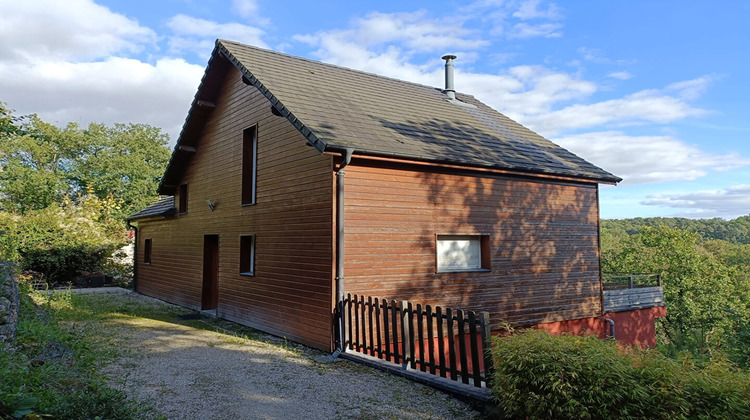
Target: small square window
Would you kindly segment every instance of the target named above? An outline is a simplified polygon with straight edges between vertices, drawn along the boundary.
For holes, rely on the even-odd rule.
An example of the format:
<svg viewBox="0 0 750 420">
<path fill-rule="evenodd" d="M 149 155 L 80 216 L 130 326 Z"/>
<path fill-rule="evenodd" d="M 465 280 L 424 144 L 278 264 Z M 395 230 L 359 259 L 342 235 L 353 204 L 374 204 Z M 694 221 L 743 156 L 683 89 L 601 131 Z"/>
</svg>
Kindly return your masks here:
<svg viewBox="0 0 750 420">
<path fill-rule="evenodd" d="M 240 236 L 240 275 L 253 276 L 254 274 L 255 241 L 255 235 Z"/>
<path fill-rule="evenodd" d="M 437 272 L 457 272 L 486 271 L 490 269 L 489 235 L 437 235 Z"/>
<path fill-rule="evenodd" d="M 152 239 L 145 239 L 144 244 L 144 255 L 143 260 L 144 264 L 151 264 L 152 244 Z"/>
<path fill-rule="evenodd" d="M 188 184 L 183 184 L 179 186 L 178 196 L 179 198 L 178 209 L 179 214 L 186 214 L 188 211 Z"/>
</svg>

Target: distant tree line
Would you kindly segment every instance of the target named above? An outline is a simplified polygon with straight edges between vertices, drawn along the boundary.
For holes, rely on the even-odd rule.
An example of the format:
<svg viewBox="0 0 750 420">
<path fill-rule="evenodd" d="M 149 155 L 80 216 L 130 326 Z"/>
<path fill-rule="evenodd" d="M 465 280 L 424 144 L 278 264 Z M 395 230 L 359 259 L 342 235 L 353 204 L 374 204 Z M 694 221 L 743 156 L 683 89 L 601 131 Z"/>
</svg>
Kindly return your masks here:
<svg viewBox="0 0 750 420">
<path fill-rule="evenodd" d="M 644 227 L 656 227 L 661 226 L 696 233 L 701 241 L 706 241 L 714 239 L 726 241 L 735 244 L 750 244 L 750 214 L 731 220 L 725 220 L 720 218 L 704 219 L 671 218 L 661 217 L 602 220 L 602 227 L 609 229 L 620 229 L 631 235 L 640 233 Z"/>
</svg>

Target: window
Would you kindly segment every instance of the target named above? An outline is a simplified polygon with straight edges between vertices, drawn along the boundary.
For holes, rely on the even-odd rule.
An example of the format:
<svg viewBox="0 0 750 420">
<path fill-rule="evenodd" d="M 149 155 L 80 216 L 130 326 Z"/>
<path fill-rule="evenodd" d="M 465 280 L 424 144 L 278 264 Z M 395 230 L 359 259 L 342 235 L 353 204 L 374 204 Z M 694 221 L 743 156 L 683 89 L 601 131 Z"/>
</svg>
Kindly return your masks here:
<svg viewBox="0 0 750 420">
<path fill-rule="evenodd" d="M 145 239 L 144 244 L 144 255 L 143 260 L 144 264 L 151 264 L 152 243 L 152 239 Z"/>
<path fill-rule="evenodd" d="M 256 201 L 257 161 L 257 125 L 244 130 L 243 134 L 242 169 L 242 205 L 254 205 Z"/>
<path fill-rule="evenodd" d="M 188 212 L 188 184 L 183 184 L 179 186 L 178 195 L 179 196 L 178 211 L 180 214 L 184 214 Z"/>
<path fill-rule="evenodd" d="M 242 275 L 253 276 L 254 274 L 255 240 L 255 235 L 240 236 L 240 274 Z"/>
<path fill-rule="evenodd" d="M 437 272 L 443 272 L 486 271 L 490 269 L 489 235 L 437 235 Z"/>
</svg>

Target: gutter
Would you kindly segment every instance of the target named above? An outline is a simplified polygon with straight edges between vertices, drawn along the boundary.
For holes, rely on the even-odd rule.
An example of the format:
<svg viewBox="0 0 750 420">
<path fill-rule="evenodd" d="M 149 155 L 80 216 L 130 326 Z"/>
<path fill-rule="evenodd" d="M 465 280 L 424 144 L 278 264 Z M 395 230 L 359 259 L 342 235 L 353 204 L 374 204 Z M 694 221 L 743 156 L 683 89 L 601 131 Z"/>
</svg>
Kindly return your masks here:
<svg viewBox="0 0 750 420">
<path fill-rule="evenodd" d="M 354 148 L 346 148 L 342 154 L 344 158 L 336 174 L 336 199 L 337 203 L 336 222 L 336 288 L 337 318 L 338 332 L 337 343 L 335 352 L 331 356 L 331 360 L 335 359 L 340 353 L 346 350 L 344 347 L 345 339 L 344 296 L 344 205 L 345 169 L 351 161 Z"/>
<path fill-rule="evenodd" d="M 610 337 L 611 339 L 615 339 L 615 324 L 614 320 L 605 317 L 604 320 L 608 323 L 610 324 Z"/>
</svg>

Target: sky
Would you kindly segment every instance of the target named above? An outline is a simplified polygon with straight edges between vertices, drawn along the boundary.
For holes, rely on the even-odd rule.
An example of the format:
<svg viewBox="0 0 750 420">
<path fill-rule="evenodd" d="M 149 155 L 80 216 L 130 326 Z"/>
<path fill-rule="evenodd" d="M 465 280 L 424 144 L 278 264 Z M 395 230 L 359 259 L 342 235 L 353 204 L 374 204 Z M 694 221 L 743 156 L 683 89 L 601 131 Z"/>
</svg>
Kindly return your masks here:
<svg viewBox="0 0 750 420">
<path fill-rule="evenodd" d="M 443 87 L 443 54 L 455 53 L 455 86 L 459 92 L 471 94 L 497 110 L 600 167 L 623 178 L 619 185 L 599 188 L 602 219 L 641 217 L 735 218 L 750 213 L 750 24 L 750 1 L 604 1 L 486 0 L 376 1 L 164 0 L 0 0 L 0 100 L 18 116 L 35 113 L 49 123 L 147 123 L 161 128 L 175 143 L 217 37 L 408 81 Z"/>
</svg>

